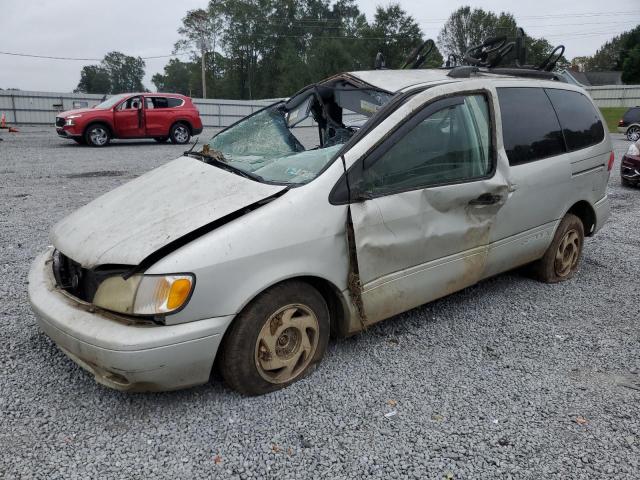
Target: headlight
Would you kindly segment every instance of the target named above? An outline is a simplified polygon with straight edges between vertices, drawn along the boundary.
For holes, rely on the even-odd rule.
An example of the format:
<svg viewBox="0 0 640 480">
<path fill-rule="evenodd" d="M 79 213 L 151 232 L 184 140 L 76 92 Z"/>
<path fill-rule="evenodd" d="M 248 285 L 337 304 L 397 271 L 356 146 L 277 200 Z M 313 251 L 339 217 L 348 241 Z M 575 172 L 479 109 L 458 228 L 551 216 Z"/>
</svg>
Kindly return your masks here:
<svg viewBox="0 0 640 480">
<path fill-rule="evenodd" d="M 640 156 L 640 150 L 636 144 L 637 143 L 632 143 L 629 148 L 627 152 L 627 155 L 634 156 Z"/>
<path fill-rule="evenodd" d="M 79 114 L 75 114 L 67 117 L 66 118 L 65 126 L 71 126 L 75 125 L 75 121 L 74 123 L 73 119 L 79 118 L 83 115 Z"/>
<path fill-rule="evenodd" d="M 125 280 L 120 276 L 109 277 L 99 285 L 93 301 L 95 305 L 105 309 L 121 313 L 148 316 L 169 314 L 182 308 L 189 301 L 195 282 L 194 276 L 190 274 L 176 274 L 174 275 L 135 275 Z"/>
</svg>

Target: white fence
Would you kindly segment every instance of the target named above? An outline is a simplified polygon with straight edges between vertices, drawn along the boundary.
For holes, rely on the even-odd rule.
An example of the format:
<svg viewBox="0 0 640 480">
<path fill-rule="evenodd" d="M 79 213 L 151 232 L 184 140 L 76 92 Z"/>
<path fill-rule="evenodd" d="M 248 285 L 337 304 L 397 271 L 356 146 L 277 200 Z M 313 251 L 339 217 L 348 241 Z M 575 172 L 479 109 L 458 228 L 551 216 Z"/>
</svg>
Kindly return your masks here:
<svg viewBox="0 0 640 480">
<path fill-rule="evenodd" d="M 0 90 L 0 115 L 5 112 L 7 124 L 12 125 L 53 125 L 57 112 L 80 108 L 91 107 L 103 101 L 104 95 L 20 91 Z M 199 110 L 204 127 L 225 127 L 260 109 L 276 101 L 277 100 L 255 100 L 249 101 L 235 100 L 201 99 L 192 99 Z"/>
<path fill-rule="evenodd" d="M 603 86 L 587 87 L 587 89 L 597 105 L 600 107 L 631 107 L 640 105 L 640 85 L 624 85 L 616 86 Z"/>
<path fill-rule="evenodd" d="M 5 113 L 8 125 L 53 125 L 55 117 L 58 112 L 77 108 L 90 107 L 101 102 L 104 95 L 20 91 L 0 90 L 0 114 Z M 271 103 L 276 100 L 250 100 L 192 99 L 198 108 L 205 127 L 225 127 Z M 640 84 L 629 86 L 618 86 L 586 87 L 599 107 L 630 107 L 640 105 Z"/>
</svg>

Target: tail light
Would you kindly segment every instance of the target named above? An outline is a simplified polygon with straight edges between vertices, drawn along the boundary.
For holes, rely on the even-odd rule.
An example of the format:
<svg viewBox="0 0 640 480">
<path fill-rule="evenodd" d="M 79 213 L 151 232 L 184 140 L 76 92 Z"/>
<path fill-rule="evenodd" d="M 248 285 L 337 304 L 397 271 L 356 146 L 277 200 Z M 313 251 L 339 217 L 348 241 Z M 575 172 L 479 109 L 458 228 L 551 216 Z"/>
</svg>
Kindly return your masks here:
<svg viewBox="0 0 640 480">
<path fill-rule="evenodd" d="M 618 126 L 620 127 L 624 127 L 624 121 L 622 118 L 620 121 L 619 119 Z"/>
<path fill-rule="evenodd" d="M 613 150 L 610 154 L 610 157 L 608 163 L 608 171 L 611 171 L 613 167 L 615 160 L 615 156 Z"/>
</svg>

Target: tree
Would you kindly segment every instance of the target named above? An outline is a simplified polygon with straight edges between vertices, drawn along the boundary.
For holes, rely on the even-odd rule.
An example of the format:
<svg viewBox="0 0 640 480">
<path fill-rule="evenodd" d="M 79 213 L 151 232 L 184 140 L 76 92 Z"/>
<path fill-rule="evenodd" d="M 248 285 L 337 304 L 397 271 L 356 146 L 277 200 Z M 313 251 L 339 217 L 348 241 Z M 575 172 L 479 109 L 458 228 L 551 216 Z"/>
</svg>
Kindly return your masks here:
<svg viewBox="0 0 640 480">
<path fill-rule="evenodd" d="M 144 89 L 142 82 L 145 72 L 145 62 L 139 57 L 131 57 L 115 51 L 107 54 L 99 65 L 91 65 L 83 67 L 79 84 L 76 89 L 77 92 L 90 93 L 115 94 L 129 92 L 143 91 Z"/>
<path fill-rule="evenodd" d="M 466 52 L 472 46 L 482 43 L 486 38 L 500 35 L 515 36 L 516 28 L 515 18 L 511 14 L 502 12 L 498 15 L 479 9 L 472 10 L 468 5 L 453 12 L 443 27 L 438 37 L 438 44 L 444 55 L 455 54 L 459 60 L 463 59 Z"/>
<path fill-rule="evenodd" d="M 95 94 L 107 94 L 111 93 L 111 80 L 108 71 L 103 67 L 99 65 L 86 65 L 81 71 L 80 80 L 75 92 Z"/>
<path fill-rule="evenodd" d="M 183 62 L 175 58 L 170 60 L 168 64 L 164 66 L 164 74 L 157 73 L 152 77 L 152 81 L 158 92 L 173 92 L 185 95 L 190 95 L 192 89 L 191 78 L 194 65 L 192 62 Z"/>
<path fill-rule="evenodd" d="M 363 35 L 372 39 L 369 50 L 370 65 L 372 66 L 377 52 L 383 52 L 387 68 L 400 68 L 413 49 L 423 43 L 423 34 L 417 22 L 401 8 L 399 4 L 392 4 L 385 8 L 378 6 L 372 24 Z M 440 56 L 440 66 L 443 61 Z"/>
<path fill-rule="evenodd" d="M 116 51 L 106 54 L 101 63 L 102 67 L 108 72 L 111 82 L 111 93 L 115 94 L 129 92 L 144 91 L 145 89 L 142 83 L 145 72 L 145 62 L 139 57 L 128 56 Z"/>
<path fill-rule="evenodd" d="M 622 81 L 627 84 L 636 83 L 640 83 L 640 45 L 636 45 L 636 46 L 626 53 L 626 57 L 624 61 L 623 66 Z"/>
<path fill-rule="evenodd" d="M 174 52 L 188 49 L 192 51 L 192 57 L 199 56 L 201 65 L 202 96 L 207 99 L 206 70 L 207 54 L 215 50 L 217 36 L 222 24 L 219 13 L 220 5 L 217 0 L 211 0 L 208 10 L 202 9 L 196 9 L 188 11 L 182 21 L 182 26 L 178 29 L 178 33 L 183 37 L 174 45 Z"/>
</svg>

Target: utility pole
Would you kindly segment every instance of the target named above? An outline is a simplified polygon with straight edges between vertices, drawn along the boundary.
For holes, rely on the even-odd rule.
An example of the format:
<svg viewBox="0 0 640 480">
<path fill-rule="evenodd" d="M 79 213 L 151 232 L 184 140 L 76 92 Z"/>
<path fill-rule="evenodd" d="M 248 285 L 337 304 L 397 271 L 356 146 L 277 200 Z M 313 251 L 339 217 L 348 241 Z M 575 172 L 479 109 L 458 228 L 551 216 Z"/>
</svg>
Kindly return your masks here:
<svg viewBox="0 0 640 480">
<path fill-rule="evenodd" d="M 202 86 L 202 98 L 207 98 L 206 87 L 206 70 L 205 66 L 206 62 L 206 42 L 204 36 L 201 39 L 201 64 Z"/>
</svg>

